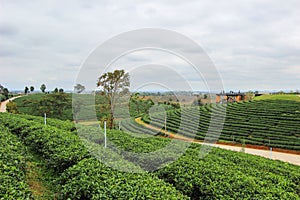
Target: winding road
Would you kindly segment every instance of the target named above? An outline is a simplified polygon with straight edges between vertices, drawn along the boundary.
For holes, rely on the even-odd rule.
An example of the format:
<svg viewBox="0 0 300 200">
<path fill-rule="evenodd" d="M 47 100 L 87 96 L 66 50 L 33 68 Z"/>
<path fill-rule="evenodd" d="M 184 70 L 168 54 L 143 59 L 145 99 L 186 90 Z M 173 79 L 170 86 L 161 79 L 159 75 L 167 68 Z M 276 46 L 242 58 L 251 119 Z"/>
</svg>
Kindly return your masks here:
<svg viewBox="0 0 300 200">
<path fill-rule="evenodd" d="M 266 150 L 257 149 L 251 148 L 246 147 L 244 148 L 238 146 L 234 146 L 219 144 L 213 144 L 214 147 L 235 151 L 240 151 L 244 150 L 244 152 L 249 154 L 256 155 L 264 157 L 291 163 L 300 166 L 300 155 L 285 153 Z M 171 132 L 168 132 L 160 129 L 154 126 L 150 125 L 146 123 L 141 120 L 141 117 L 135 119 L 136 122 L 143 126 L 156 131 L 161 132 L 168 136 L 168 137 L 180 140 L 202 144 L 205 144 L 204 142 L 197 140 L 193 140 L 193 139 L 178 135 Z M 9 99 L 1 103 L 0 108 L 0 112 L 6 112 L 6 105 L 9 101 L 13 101 L 14 99 L 22 97 L 23 96 L 17 96 Z M 208 145 L 213 145 L 211 144 L 207 144 Z"/>
<path fill-rule="evenodd" d="M 9 101 L 13 101 L 13 100 L 21 97 L 23 96 L 15 96 L 17 97 L 13 97 L 2 102 L 0 102 L 0 112 L 6 112 L 6 105 Z"/>
<path fill-rule="evenodd" d="M 219 144 L 208 144 L 198 140 L 193 140 L 193 139 L 182 136 L 169 132 L 160 129 L 156 127 L 146 123 L 141 120 L 141 117 L 135 119 L 136 122 L 146 127 L 155 131 L 161 132 L 168 136 L 168 137 L 180 140 L 201 144 L 212 145 L 212 146 L 228 150 L 235 151 L 243 151 L 248 154 L 256 155 L 275 160 L 279 160 L 293 164 L 300 166 L 300 155 L 285 153 L 266 150 L 257 149 L 244 147 L 234 146 Z"/>
</svg>

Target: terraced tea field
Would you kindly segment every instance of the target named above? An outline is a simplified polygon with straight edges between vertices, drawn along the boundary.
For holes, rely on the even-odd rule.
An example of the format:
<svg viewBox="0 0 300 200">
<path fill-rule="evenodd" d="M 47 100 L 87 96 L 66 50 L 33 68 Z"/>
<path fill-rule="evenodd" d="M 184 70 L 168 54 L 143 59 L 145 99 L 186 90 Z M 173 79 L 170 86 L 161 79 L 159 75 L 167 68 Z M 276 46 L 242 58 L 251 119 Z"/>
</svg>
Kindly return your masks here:
<svg viewBox="0 0 300 200">
<path fill-rule="evenodd" d="M 226 110 L 226 117 L 221 135 L 220 134 L 219 141 L 225 142 L 265 146 L 270 147 L 300 151 L 300 131 L 299 127 L 300 121 L 300 102 L 295 101 L 277 100 L 261 100 L 242 103 L 235 103 L 226 105 L 222 104 L 213 105 L 213 104 L 200 107 L 185 107 L 167 112 L 167 123 L 166 129 L 172 132 L 177 133 L 180 126 L 180 133 L 187 137 L 195 137 L 195 139 L 202 140 L 204 139 L 210 124 L 212 112 L 216 114 L 220 113 L 220 115 L 224 114 L 224 110 Z M 162 112 L 151 116 L 147 115 L 143 116 L 142 120 L 155 126 L 165 129 L 165 121 Z M 147 132 L 155 134 L 153 130 L 147 130 L 134 122 L 133 120 L 127 120 L 122 123 L 122 129 L 131 132 Z M 181 115 L 189 116 L 188 120 L 182 120 Z M 197 127 L 196 135 L 194 135 L 191 129 Z M 199 120 L 199 123 L 194 122 Z"/>
<path fill-rule="evenodd" d="M 43 118 L 23 115 L 0 114 L 1 132 L 0 140 L 2 145 L 0 161 L 2 172 L 0 176 L 2 181 L 0 199 L 26 199 L 35 198 L 26 178 L 27 171 L 23 148 L 27 148 L 39 155 L 40 162 L 47 166 L 48 171 L 52 172 L 55 178 L 51 184 L 55 199 L 132 199 L 136 198 L 145 199 L 271 199 L 300 199 L 300 167 L 279 161 L 275 161 L 252 155 L 215 148 L 206 157 L 202 158 L 200 150 L 202 146 L 198 144 L 192 144 L 187 150 L 182 157 L 152 172 L 147 172 L 150 166 L 163 164 L 153 158 L 149 161 L 149 157 L 137 159 L 134 154 L 122 153 L 122 149 L 128 152 L 142 153 L 151 152 L 165 147 L 172 141 L 166 138 L 152 137 L 145 138 L 115 130 L 111 130 L 107 133 L 109 140 L 108 147 L 104 150 L 104 138 L 99 132 L 98 127 L 78 126 L 78 130 L 84 133 L 79 139 L 74 124 L 70 122 L 48 119 L 48 125 L 43 125 Z M 84 144 L 90 144 L 90 150 L 97 151 L 100 155 L 105 151 L 117 167 L 125 169 L 137 170 L 145 173 L 134 173 L 118 171 L 93 158 Z M 172 157 L 176 152 L 166 150 L 162 157 L 166 158 Z M 43 197 L 43 199 L 53 199 L 53 195 L 51 198 Z M 14 178 L 6 179 L 14 174 Z M 113 143 L 116 148 L 111 148 Z"/>
</svg>

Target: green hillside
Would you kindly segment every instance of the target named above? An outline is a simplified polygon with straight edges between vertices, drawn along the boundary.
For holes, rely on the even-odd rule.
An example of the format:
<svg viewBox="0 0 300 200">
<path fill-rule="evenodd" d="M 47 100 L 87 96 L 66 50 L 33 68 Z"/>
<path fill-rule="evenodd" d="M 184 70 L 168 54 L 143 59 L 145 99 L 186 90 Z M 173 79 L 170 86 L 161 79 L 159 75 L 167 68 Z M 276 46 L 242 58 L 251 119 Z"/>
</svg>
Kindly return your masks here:
<svg viewBox="0 0 300 200">
<path fill-rule="evenodd" d="M 262 100 L 256 101 L 242 103 L 222 104 L 212 104 L 200 107 L 201 108 L 192 107 L 188 107 L 167 112 L 167 130 L 177 133 L 180 127 L 180 134 L 189 137 L 195 137 L 196 139 L 203 140 L 207 133 L 209 126 L 212 132 L 217 131 L 220 129 L 218 125 L 214 125 L 210 126 L 211 117 L 212 113 L 215 113 L 215 122 L 218 122 L 218 115 L 222 115 L 226 112 L 226 117 L 221 135 L 220 134 L 219 140 L 234 143 L 270 146 L 271 147 L 295 150 L 300 151 L 300 131 L 299 127 L 300 121 L 300 102 L 287 100 Z M 164 118 L 162 117 L 163 113 L 162 113 L 151 116 L 146 115 L 142 118 L 144 122 L 149 123 L 158 127 L 164 127 Z M 125 130 L 132 131 L 139 130 L 139 126 L 132 121 L 127 121 L 123 123 L 123 127 Z M 193 126 L 197 130 L 196 135 L 192 132 Z M 182 119 L 183 114 L 189 118 L 187 119 Z"/>
<path fill-rule="evenodd" d="M 265 95 L 259 96 L 254 98 L 254 100 L 285 100 L 296 101 L 300 102 L 300 95 L 286 94 L 278 94 L 274 95 Z"/>
<path fill-rule="evenodd" d="M 135 154 L 121 153 L 122 148 L 128 152 L 142 153 L 151 152 L 165 147 L 171 140 L 155 137 L 142 138 L 114 130 L 108 132 L 108 138 L 111 143 L 107 149 L 103 148 L 104 143 L 103 136 L 97 127 L 78 126 L 79 130 L 84 133 L 80 140 L 72 123 L 61 121 L 58 127 L 51 126 L 59 122 L 49 118 L 49 125 L 44 126 L 42 118 L 37 117 L 0 114 L 0 123 L 8 129 L 5 135 L 10 134 L 13 139 L 10 146 L 5 146 L 5 149 L 9 149 L 14 145 L 18 146 L 20 141 L 37 154 L 44 165 L 55 174 L 51 189 L 56 199 L 130 199 L 134 198 L 147 199 L 279 199 L 300 199 L 300 167 L 279 161 L 275 161 L 252 155 L 215 148 L 205 157 L 201 157 L 201 145 L 192 143 L 183 156 L 162 168 L 152 172 L 138 173 L 122 172 L 111 168 L 95 159 L 88 153 L 87 148 L 84 144 L 89 144 L 89 149 L 97 152 L 100 157 L 109 153 L 110 164 L 125 169 L 142 171 L 149 169 L 149 165 L 166 165 L 153 157 L 142 156 L 138 160 Z M 28 188 L 26 184 L 20 190 L 18 195 L 28 195 Z M 175 152 L 166 150 L 162 155 L 164 158 L 173 157 Z M 8 184 L 2 186 L 4 192 L 16 186 Z M 26 177 L 20 175 L 19 180 L 26 183 Z M 12 174 L 16 167 L 8 168 Z M 9 154 L 13 157 L 20 153 Z M 1 162 L 7 158 L 1 156 Z M 111 144 L 114 144 L 116 148 L 111 148 Z M 0 142 L 5 142 L 4 137 Z M 17 164 L 12 162 L 12 166 Z M 0 198 L 5 197 L 5 193 Z"/>
</svg>

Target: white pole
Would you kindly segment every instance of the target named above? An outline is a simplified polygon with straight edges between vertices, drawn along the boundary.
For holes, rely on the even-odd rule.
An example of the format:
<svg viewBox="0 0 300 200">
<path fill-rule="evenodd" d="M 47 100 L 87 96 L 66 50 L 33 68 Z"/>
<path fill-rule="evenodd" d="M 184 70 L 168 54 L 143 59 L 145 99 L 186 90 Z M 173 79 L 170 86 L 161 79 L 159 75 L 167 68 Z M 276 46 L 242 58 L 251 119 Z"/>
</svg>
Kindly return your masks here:
<svg viewBox="0 0 300 200">
<path fill-rule="evenodd" d="M 106 121 L 104 121 L 104 143 L 105 149 L 107 147 L 106 138 Z"/>
<path fill-rule="evenodd" d="M 47 119 L 46 113 L 44 113 L 44 123 L 46 126 L 46 117 Z"/>
<path fill-rule="evenodd" d="M 270 147 L 270 159 L 272 159 L 272 147 Z"/>
</svg>

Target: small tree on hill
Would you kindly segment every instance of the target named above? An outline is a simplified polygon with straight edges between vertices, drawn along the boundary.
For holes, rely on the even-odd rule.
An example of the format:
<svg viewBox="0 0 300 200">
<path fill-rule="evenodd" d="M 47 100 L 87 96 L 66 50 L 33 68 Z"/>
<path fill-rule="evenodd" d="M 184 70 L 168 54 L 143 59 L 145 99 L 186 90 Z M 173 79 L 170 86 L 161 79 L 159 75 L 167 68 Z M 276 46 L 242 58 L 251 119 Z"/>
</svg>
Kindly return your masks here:
<svg viewBox="0 0 300 200">
<path fill-rule="evenodd" d="M 26 86 L 24 90 L 24 93 L 27 94 L 28 94 L 29 88 Z"/>
<path fill-rule="evenodd" d="M 45 93 L 46 87 L 46 86 L 47 85 L 43 84 L 40 86 L 40 90 L 44 93 Z"/>
<path fill-rule="evenodd" d="M 34 86 L 30 86 L 30 92 L 33 92 L 34 90 Z"/>
<path fill-rule="evenodd" d="M 80 93 L 84 91 L 85 90 L 85 86 L 84 86 L 80 84 L 76 84 L 78 85 L 74 86 L 74 89 L 76 93 Z"/>
<path fill-rule="evenodd" d="M 109 72 L 105 73 L 98 78 L 97 87 L 101 90 L 101 94 L 106 96 L 107 98 L 110 112 L 109 121 L 109 128 L 113 128 L 114 117 L 114 113 L 117 99 L 120 94 L 130 91 L 128 89 L 130 85 L 129 76 L 128 72 L 126 74 L 124 70 L 116 70 L 113 72 Z"/>
</svg>

